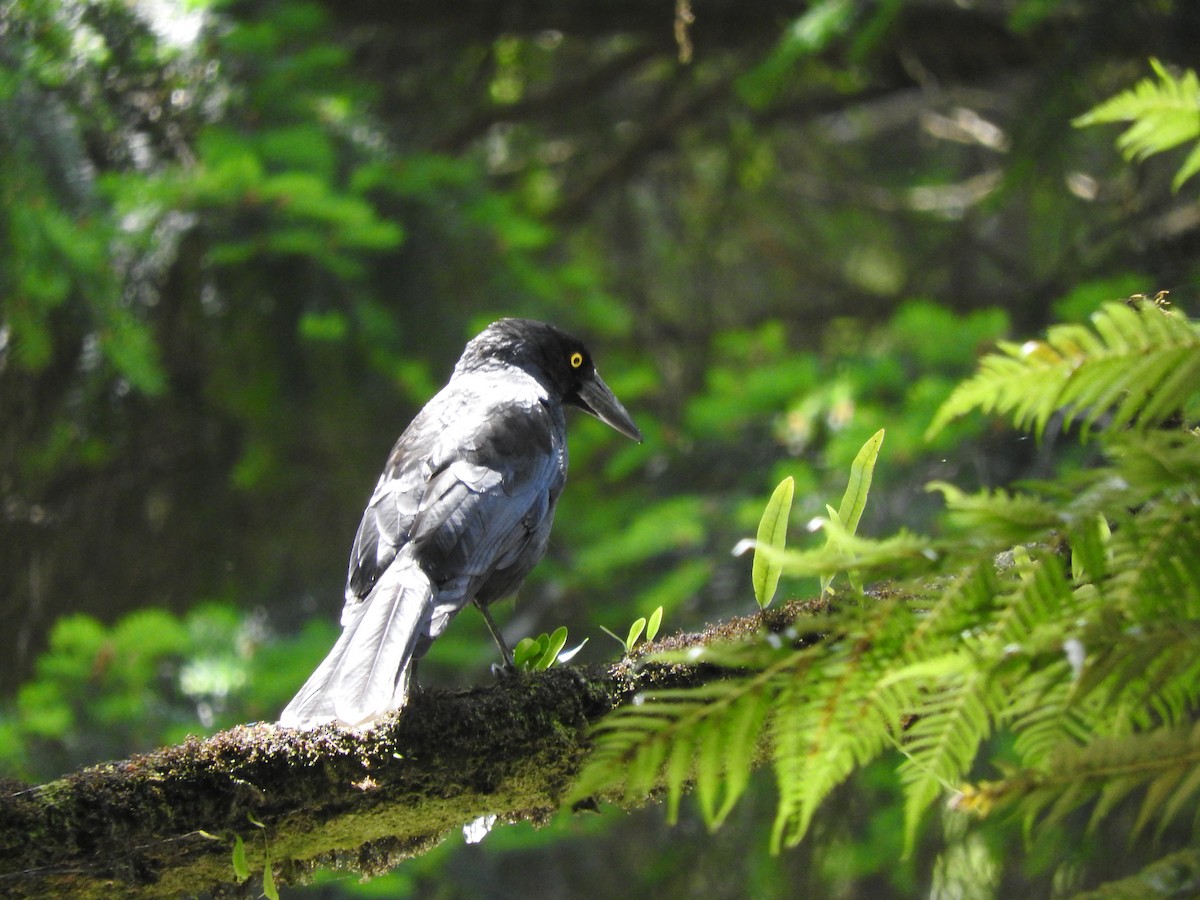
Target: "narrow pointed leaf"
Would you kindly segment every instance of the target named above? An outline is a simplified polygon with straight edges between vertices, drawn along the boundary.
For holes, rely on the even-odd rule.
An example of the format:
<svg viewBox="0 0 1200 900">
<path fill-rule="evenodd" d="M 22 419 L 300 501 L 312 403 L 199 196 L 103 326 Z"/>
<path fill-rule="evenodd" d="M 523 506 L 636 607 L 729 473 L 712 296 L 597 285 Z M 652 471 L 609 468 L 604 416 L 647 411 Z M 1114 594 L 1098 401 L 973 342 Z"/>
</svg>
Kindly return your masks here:
<svg viewBox="0 0 1200 900">
<path fill-rule="evenodd" d="M 232 865 L 237 882 L 241 883 L 247 880 L 250 876 L 250 872 L 247 860 L 244 842 L 240 835 L 235 837 L 235 841 L 232 853 Z"/>
<path fill-rule="evenodd" d="M 632 650 L 646 625 L 646 618 L 640 617 L 632 623 L 624 644 L 627 653 Z"/>
<path fill-rule="evenodd" d="M 660 604 L 651 614 L 648 620 L 646 628 L 646 637 L 647 641 L 653 641 L 657 635 L 661 624 L 663 613 L 663 608 Z"/>
<path fill-rule="evenodd" d="M 279 900 L 279 894 L 274 879 L 272 867 L 268 858 L 263 875 L 263 893 L 268 900 Z"/>
<path fill-rule="evenodd" d="M 851 535 L 855 534 L 864 509 L 866 505 L 875 466 L 885 434 L 885 429 L 880 429 L 862 445 L 851 466 L 850 478 L 838 512 L 838 520 Z"/>
<path fill-rule="evenodd" d="M 782 570 L 778 556 L 785 549 L 787 526 L 794 494 L 794 479 L 790 476 L 780 482 L 770 498 L 759 525 L 752 571 L 752 580 L 755 596 L 760 608 L 765 609 L 773 600 Z"/>
</svg>

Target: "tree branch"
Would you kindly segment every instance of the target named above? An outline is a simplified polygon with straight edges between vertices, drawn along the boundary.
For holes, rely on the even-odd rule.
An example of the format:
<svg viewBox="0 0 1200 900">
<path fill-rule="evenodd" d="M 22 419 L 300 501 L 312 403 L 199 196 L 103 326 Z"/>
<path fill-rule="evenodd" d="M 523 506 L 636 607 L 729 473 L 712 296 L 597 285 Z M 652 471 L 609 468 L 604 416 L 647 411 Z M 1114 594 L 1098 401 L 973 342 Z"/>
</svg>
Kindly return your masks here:
<svg viewBox="0 0 1200 900">
<path fill-rule="evenodd" d="M 403 859 L 427 851 L 464 824 L 489 813 L 506 822 L 543 822 L 556 812 L 572 786 L 587 753 L 593 723 L 643 690 L 703 683 L 723 674 L 710 668 L 639 663 L 648 652 L 736 638 L 767 626 L 778 630 L 812 608 L 796 602 L 766 615 L 737 618 L 700 634 L 677 636 L 646 647 L 614 665 L 590 670 L 557 669 L 460 692 L 428 691 L 415 695 L 403 713 L 365 731 L 330 726 L 299 732 L 267 723 L 250 724 L 123 761 L 87 768 L 48 784 L 9 792 L 0 805 L 0 893 L 14 897 L 111 897 L 115 889 L 124 896 L 146 897 L 217 890 L 236 885 L 232 848 L 240 836 L 252 873 L 270 863 L 277 882 L 302 882 L 318 867 L 345 868 L 369 876 L 384 873 Z"/>
</svg>

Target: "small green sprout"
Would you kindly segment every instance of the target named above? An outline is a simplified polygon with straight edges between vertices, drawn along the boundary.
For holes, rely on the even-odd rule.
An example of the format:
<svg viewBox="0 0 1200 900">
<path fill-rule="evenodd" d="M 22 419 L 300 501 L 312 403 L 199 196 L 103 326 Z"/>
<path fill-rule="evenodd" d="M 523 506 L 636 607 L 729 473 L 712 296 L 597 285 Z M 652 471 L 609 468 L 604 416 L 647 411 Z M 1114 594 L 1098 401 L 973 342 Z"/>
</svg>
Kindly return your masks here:
<svg viewBox="0 0 1200 900">
<path fill-rule="evenodd" d="M 243 839 L 240 835 L 236 835 L 232 855 L 232 865 L 236 881 L 240 884 L 246 881 L 250 876 L 250 870 L 247 860 L 245 847 Z"/>
<path fill-rule="evenodd" d="M 570 660 L 587 643 L 586 639 L 571 650 L 563 652 L 568 632 L 566 626 L 561 626 L 550 634 L 542 634 L 535 638 L 523 638 L 513 650 L 514 663 L 520 671 L 544 671 L 557 662 L 561 664 Z"/>
<path fill-rule="evenodd" d="M 759 608 L 765 610 L 773 600 L 786 564 L 785 552 L 788 522 L 794 495 L 794 479 L 789 476 L 779 483 L 768 502 L 760 521 L 756 539 L 740 541 L 733 551 L 736 556 L 753 548 L 752 584 Z M 833 548 L 855 535 L 868 498 L 873 472 L 885 434 L 882 428 L 863 444 L 851 465 L 850 478 L 839 508 L 827 505 L 828 523 L 826 530 L 826 545 Z M 821 597 L 827 596 L 836 573 L 821 576 Z M 857 587 L 855 576 L 850 573 L 851 583 Z"/>
<path fill-rule="evenodd" d="M 622 639 L 616 634 L 603 626 L 600 627 L 604 632 L 619 642 L 628 656 L 641 637 L 644 630 L 647 643 L 653 641 L 659 631 L 663 614 L 663 608 L 660 604 L 648 617 L 639 617 L 631 625 L 626 638 Z"/>
<path fill-rule="evenodd" d="M 264 830 L 263 834 L 264 848 L 263 893 L 269 900 L 279 900 L 279 894 L 274 879 L 269 847 L 265 830 L 267 826 L 248 812 L 247 817 L 250 823 L 256 827 Z M 236 835 L 232 852 L 232 866 L 236 882 L 240 884 L 248 880 L 251 874 L 244 841 L 240 835 Z M 204 836 L 212 837 L 204 832 L 199 832 Z"/>
</svg>

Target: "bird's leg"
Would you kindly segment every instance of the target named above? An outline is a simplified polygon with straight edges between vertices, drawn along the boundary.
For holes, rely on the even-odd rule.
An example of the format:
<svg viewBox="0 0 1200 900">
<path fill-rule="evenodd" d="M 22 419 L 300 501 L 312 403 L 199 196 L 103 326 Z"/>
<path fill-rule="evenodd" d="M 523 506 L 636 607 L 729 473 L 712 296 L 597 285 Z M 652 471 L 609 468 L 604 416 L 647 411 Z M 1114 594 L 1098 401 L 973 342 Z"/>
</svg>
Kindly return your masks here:
<svg viewBox="0 0 1200 900">
<path fill-rule="evenodd" d="M 408 689 L 409 693 L 416 693 L 420 691 L 417 675 L 419 659 L 411 659 L 407 667 Z"/>
<path fill-rule="evenodd" d="M 516 671 L 513 656 L 485 605 L 475 602 L 476 606 L 483 616 L 489 630 L 504 659 L 503 670 L 510 673 Z"/>
</svg>

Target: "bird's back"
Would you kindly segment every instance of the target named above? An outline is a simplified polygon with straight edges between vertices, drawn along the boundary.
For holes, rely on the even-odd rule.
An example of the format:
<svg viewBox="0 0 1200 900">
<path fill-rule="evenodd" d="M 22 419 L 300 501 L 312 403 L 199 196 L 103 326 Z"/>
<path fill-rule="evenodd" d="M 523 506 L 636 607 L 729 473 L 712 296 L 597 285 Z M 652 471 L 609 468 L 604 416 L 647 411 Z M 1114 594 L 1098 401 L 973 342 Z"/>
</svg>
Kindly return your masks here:
<svg viewBox="0 0 1200 900">
<path fill-rule="evenodd" d="M 549 402 L 544 388 L 523 370 L 499 365 L 494 370 L 459 373 L 432 399 L 399 438 L 363 515 L 351 552 L 343 620 L 350 616 L 398 554 L 411 554 L 445 596 L 438 599 L 443 614 L 433 626 L 434 637 L 458 609 L 475 599 L 486 604 L 512 593 L 544 553 L 557 499 L 565 482 L 567 465 L 565 421 L 560 404 Z"/>
</svg>

